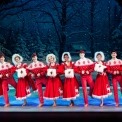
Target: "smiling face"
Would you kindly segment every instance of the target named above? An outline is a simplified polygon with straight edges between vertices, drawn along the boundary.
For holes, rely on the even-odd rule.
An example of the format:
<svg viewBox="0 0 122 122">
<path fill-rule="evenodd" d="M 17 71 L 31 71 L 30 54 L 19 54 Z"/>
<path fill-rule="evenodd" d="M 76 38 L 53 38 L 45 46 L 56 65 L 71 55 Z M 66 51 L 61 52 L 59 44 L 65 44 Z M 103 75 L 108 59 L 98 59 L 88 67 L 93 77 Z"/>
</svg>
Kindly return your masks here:
<svg viewBox="0 0 122 122">
<path fill-rule="evenodd" d="M 48 56 L 48 60 L 50 63 L 54 63 L 54 58 L 55 57 L 51 56 L 49 58 Z"/>
<path fill-rule="evenodd" d="M 21 57 L 17 56 L 16 55 L 15 60 L 17 63 L 20 63 L 20 58 Z"/>
<path fill-rule="evenodd" d="M 85 57 L 85 53 L 81 53 L 79 54 L 80 58 L 84 58 Z"/>
<path fill-rule="evenodd" d="M 2 57 L 1 55 L 0 60 L 1 63 L 5 61 L 5 57 L 3 55 Z"/>
<path fill-rule="evenodd" d="M 69 57 L 68 54 L 65 54 L 64 56 L 64 60 L 67 61 L 69 61 Z"/>
<path fill-rule="evenodd" d="M 97 58 L 98 61 L 102 61 L 102 55 L 101 54 L 97 54 L 96 58 Z"/>
<path fill-rule="evenodd" d="M 117 53 L 116 52 L 112 52 L 111 54 L 112 58 L 116 58 L 117 57 Z"/>
<path fill-rule="evenodd" d="M 37 60 L 37 56 L 33 56 L 32 59 L 33 62 L 36 62 Z"/>
</svg>

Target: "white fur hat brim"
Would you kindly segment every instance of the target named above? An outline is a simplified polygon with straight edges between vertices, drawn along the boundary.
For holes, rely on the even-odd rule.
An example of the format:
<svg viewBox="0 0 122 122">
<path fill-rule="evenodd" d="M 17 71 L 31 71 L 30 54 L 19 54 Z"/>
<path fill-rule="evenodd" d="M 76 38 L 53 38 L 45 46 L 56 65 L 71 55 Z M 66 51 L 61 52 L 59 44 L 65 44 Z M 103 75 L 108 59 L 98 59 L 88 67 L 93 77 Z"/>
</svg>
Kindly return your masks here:
<svg viewBox="0 0 122 122">
<path fill-rule="evenodd" d="M 20 64 L 23 60 L 23 57 L 18 54 L 14 54 L 12 57 L 12 61 L 14 64 L 15 65 L 18 63 L 15 61 L 15 57 L 19 57 L 20 59 Z"/>
<path fill-rule="evenodd" d="M 49 63 L 49 57 L 53 57 L 54 58 L 54 62 L 56 62 L 56 56 L 53 54 L 48 54 L 46 57 L 46 61 L 49 65 L 50 61 Z"/>
<path fill-rule="evenodd" d="M 69 59 L 70 62 L 72 59 L 71 60 L 71 56 L 69 52 L 64 52 L 62 55 L 62 61 L 65 61 L 64 56 L 66 53 L 68 55 Z"/>
<path fill-rule="evenodd" d="M 98 61 L 97 56 L 99 54 L 101 54 L 102 58 L 101 60 L 104 61 L 105 59 L 104 53 L 101 51 L 99 51 L 95 53 L 94 58 L 95 61 Z"/>
</svg>

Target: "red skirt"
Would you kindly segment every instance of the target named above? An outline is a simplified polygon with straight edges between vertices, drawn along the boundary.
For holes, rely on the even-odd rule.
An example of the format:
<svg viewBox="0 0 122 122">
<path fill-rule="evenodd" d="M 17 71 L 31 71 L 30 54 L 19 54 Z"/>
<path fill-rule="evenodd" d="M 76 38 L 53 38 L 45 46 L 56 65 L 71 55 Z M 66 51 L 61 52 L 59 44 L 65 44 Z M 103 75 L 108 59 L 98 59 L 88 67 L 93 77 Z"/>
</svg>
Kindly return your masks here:
<svg viewBox="0 0 122 122">
<path fill-rule="evenodd" d="M 63 92 L 63 99 L 69 100 L 76 99 L 77 96 L 78 98 L 79 94 L 79 86 L 77 81 L 75 77 L 73 78 L 65 78 Z"/>
<path fill-rule="evenodd" d="M 94 87 L 92 96 L 95 98 L 99 98 L 98 99 L 109 97 L 107 96 L 112 95 L 112 92 L 111 92 L 109 83 L 107 75 L 104 75 L 98 74 L 96 78 L 95 84 Z"/>
<path fill-rule="evenodd" d="M 4 95 L 3 94 L 2 83 L 1 79 L 0 81 L 0 96 Z"/>
<path fill-rule="evenodd" d="M 16 99 L 20 100 L 25 99 L 29 96 L 31 95 L 30 92 L 30 90 L 28 82 L 25 78 L 19 78 L 18 80 L 16 92 Z"/>
<path fill-rule="evenodd" d="M 59 98 L 62 94 L 63 93 L 62 89 L 62 85 L 61 81 L 59 77 L 55 77 L 55 78 L 48 77 L 47 79 L 46 88 L 44 92 L 44 98 L 47 99 L 52 99 L 53 100 Z"/>
</svg>

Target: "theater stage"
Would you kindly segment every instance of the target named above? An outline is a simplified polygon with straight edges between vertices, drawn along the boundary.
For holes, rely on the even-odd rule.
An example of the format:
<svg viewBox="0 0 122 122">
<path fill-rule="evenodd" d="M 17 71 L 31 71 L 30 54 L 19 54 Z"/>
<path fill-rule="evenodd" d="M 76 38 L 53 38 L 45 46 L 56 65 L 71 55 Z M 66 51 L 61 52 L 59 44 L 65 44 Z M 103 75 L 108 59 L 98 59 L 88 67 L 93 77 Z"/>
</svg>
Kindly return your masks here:
<svg viewBox="0 0 122 122">
<path fill-rule="evenodd" d="M 122 97 L 120 91 L 119 92 L 119 97 L 120 105 L 119 107 L 115 107 L 115 104 L 113 95 L 109 97 L 104 100 L 104 105 L 103 107 L 99 107 L 100 101 L 99 99 L 94 99 L 89 96 L 89 105 L 88 107 L 84 107 L 84 103 L 82 91 L 82 88 L 80 88 L 80 97 L 79 97 L 75 100 L 74 101 L 75 106 L 71 107 L 69 107 L 70 102 L 62 99 L 62 98 L 57 99 L 57 107 L 52 107 L 53 101 L 51 100 L 44 100 L 44 106 L 40 108 L 38 107 L 37 107 L 39 103 L 37 91 L 35 94 L 33 91 L 31 96 L 27 98 L 27 102 L 28 102 L 27 106 L 21 107 L 23 106 L 21 106 L 23 102 L 15 99 L 14 94 L 15 94 L 15 90 L 14 89 L 10 89 L 9 92 L 9 97 L 11 106 L 7 108 L 3 107 L 4 105 L 4 101 L 3 97 L 0 97 L 0 118 L 6 122 L 11 120 L 12 121 L 14 120 L 19 121 L 17 120 L 24 121 L 33 121 L 35 122 L 36 120 L 37 119 L 49 121 L 53 121 L 54 120 L 58 122 L 59 121 L 65 121 L 63 120 L 70 121 L 76 121 L 76 119 L 82 121 L 84 120 L 85 122 L 93 120 L 106 120 L 106 118 L 110 120 L 116 119 L 116 120 L 120 119 L 121 121 L 122 117 Z"/>
<path fill-rule="evenodd" d="M 40 108 L 38 107 L 39 101 L 37 92 L 32 92 L 32 94 L 31 96 L 27 98 L 27 102 L 28 102 L 27 106 L 22 107 L 21 104 L 22 106 L 23 101 L 17 100 L 15 98 L 14 93 L 15 95 L 15 91 L 12 87 L 9 91 L 9 97 L 11 106 L 7 108 L 3 107 L 4 105 L 4 101 L 3 97 L 0 97 L 0 112 L 8 112 L 6 111 L 15 112 L 47 112 L 75 112 L 73 111 L 80 112 L 105 112 L 103 111 L 108 112 L 116 111 L 118 112 L 122 111 L 122 96 L 118 88 L 119 96 L 120 105 L 119 107 L 115 107 L 115 104 L 113 94 L 104 100 L 104 105 L 103 107 L 99 107 L 100 101 L 99 99 L 96 99 L 89 96 L 88 98 L 89 100 L 89 105 L 88 107 L 84 107 L 84 101 L 82 92 L 82 88 L 80 86 L 80 96 L 75 100 L 74 101 L 75 106 L 71 107 L 69 107 L 70 101 L 64 100 L 61 98 L 57 99 L 56 104 L 57 102 L 57 107 L 52 107 L 53 103 L 53 100 L 44 100 L 44 106 Z M 111 89 L 112 91 L 112 86 Z M 89 87 L 88 90 L 89 92 Z M 43 89 L 44 91 L 44 88 Z"/>
</svg>

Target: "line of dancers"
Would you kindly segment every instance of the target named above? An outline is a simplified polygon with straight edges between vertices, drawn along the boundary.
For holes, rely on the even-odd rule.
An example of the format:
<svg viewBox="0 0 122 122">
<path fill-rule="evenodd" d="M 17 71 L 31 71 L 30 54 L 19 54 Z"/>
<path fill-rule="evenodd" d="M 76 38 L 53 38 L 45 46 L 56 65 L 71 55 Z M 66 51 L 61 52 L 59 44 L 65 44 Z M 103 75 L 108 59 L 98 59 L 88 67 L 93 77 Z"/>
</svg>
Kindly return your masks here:
<svg viewBox="0 0 122 122">
<path fill-rule="evenodd" d="M 94 98 L 97 98 L 101 100 L 100 106 L 104 106 L 104 98 L 105 98 L 112 94 L 110 87 L 108 78 L 108 74 L 112 74 L 112 81 L 114 94 L 115 106 L 119 107 L 118 88 L 118 82 L 120 86 L 120 90 L 122 93 L 122 61 L 121 59 L 117 59 L 117 52 L 112 50 L 111 55 L 112 59 L 106 62 L 104 61 L 105 57 L 103 52 L 99 51 L 95 53 L 94 58 L 95 62 L 94 62 L 88 58 L 85 57 L 85 52 L 86 51 L 83 50 L 79 51 L 79 55 L 80 59 L 75 62 L 73 62 L 71 56 L 69 52 L 64 52 L 62 55 L 62 62 L 60 65 L 56 60 L 56 56 L 53 54 L 48 54 L 46 57 L 46 63 L 48 64 L 44 64 L 42 61 L 38 61 L 38 57 L 36 53 L 32 53 L 32 63 L 28 64 L 27 64 L 23 62 L 23 58 L 22 56 L 18 54 L 14 54 L 12 57 L 12 61 L 14 65 L 10 64 L 9 62 L 5 62 L 5 56 L 1 51 L 0 56 L 0 95 L 3 95 L 5 103 L 4 107 L 9 107 L 10 105 L 8 93 L 9 88 L 9 84 L 13 86 L 16 90 L 15 95 L 16 99 L 20 100 L 24 100 L 22 106 L 28 105 L 26 100 L 31 94 L 31 87 L 33 90 L 38 92 L 38 97 L 40 102 L 38 106 L 41 107 L 44 105 L 44 99 L 49 99 L 54 100 L 54 102 L 53 106 L 56 106 L 56 99 L 60 97 L 67 100 L 71 101 L 69 106 L 74 106 L 74 104 L 73 100 L 79 97 L 79 85 L 76 77 L 75 74 L 76 73 L 80 74 L 80 81 L 81 81 L 84 100 L 84 107 L 87 107 L 89 105 L 88 100 L 88 95 Z M 95 81 L 93 81 L 92 74 L 92 72 L 97 72 L 97 77 L 96 75 Z M 61 81 L 60 75 L 64 75 L 64 82 Z M 42 87 L 43 83 L 46 87 L 46 88 L 43 92 Z M 87 91 L 87 84 L 88 84 L 90 88 L 89 93 Z M 17 75 L 17 80 L 16 78 Z"/>
</svg>

